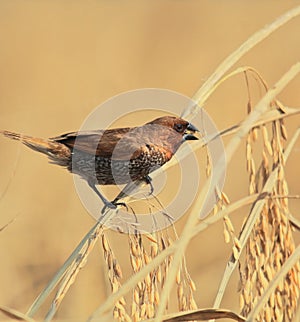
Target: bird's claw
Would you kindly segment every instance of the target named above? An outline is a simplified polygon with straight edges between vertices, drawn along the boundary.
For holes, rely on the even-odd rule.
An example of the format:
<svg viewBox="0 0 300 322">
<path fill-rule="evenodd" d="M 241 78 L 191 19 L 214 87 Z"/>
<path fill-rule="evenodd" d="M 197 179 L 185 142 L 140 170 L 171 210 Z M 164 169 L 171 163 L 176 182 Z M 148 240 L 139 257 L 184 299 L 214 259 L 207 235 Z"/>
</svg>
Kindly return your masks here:
<svg viewBox="0 0 300 322">
<path fill-rule="evenodd" d="M 152 179 L 148 174 L 144 179 L 147 185 L 148 184 L 150 185 L 150 189 L 149 196 L 153 195 L 154 189 L 152 182 Z"/>
<path fill-rule="evenodd" d="M 123 202 L 119 202 L 113 201 L 111 202 L 106 202 L 104 206 L 101 211 L 102 216 L 103 215 L 107 209 L 117 209 L 118 206 L 122 206 L 126 208 L 127 210 L 127 205 Z"/>
</svg>

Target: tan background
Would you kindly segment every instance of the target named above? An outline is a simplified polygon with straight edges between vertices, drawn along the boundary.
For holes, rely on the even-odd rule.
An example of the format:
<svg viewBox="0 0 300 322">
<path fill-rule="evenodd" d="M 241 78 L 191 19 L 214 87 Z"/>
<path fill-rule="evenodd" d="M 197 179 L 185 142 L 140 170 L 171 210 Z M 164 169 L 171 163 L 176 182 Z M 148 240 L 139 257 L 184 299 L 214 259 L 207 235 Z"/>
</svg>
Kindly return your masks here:
<svg viewBox="0 0 300 322">
<path fill-rule="evenodd" d="M 295 5 L 295 1 L 154 1 L 35 1 L 1 0 L 0 5 L 0 128 L 46 137 L 77 129 L 88 114 L 102 102 L 119 93 L 137 88 L 150 87 L 166 88 L 191 96 L 203 83 L 222 60 L 252 34 Z M 15 217 L 15 221 L 0 234 L 1 263 L 0 268 L 0 304 L 25 312 L 46 283 L 54 274 L 94 222 L 81 204 L 75 192 L 72 176 L 65 171 L 47 163 L 46 159 L 4 138 L 0 138 L 1 152 L 0 165 L 1 227 Z M 189 269 L 198 287 L 196 300 L 200 307 L 210 307 L 231 249 L 223 240 L 222 225 L 218 224 L 202 234 L 191 243 L 187 256 Z M 248 65 L 257 68 L 271 85 L 293 64 L 300 59 L 300 17 L 283 27 L 244 57 L 237 66 Z M 85 317 L 97 307 L 107 296 L 107 288 L 101 253 L 96 249 L 67 296 L 58 314 L 59 318 Z M 220 129 L 236 123 L 244 117 L 247 99 L 245 84 L 242 77 L 236 77 L 221 87 L 208 102 L 206 108 Z M 244 161 L 237 156 L 228 168 L 226 190 L 232 201 L 247 193 L 247 180 Z M 289 163 L 287 172 L 291 194 L 299 193 L 299 167 L 300 143 L 298 143 Z M 288 106 L 300 107 L 300 76 L 279 96 Z M 236 278 L 231 284 L 222 306 L 239 311 L 236 296 L 237 282 Z M 117 249 L 127 239 L 117 234 L 112 234 L 112 245 Z M 290 136 L 299 124 L 299 117 L 287 123 Z M 125 268 L 128 263 L 126 254 L 116 250 Z M 296 200 L 291 206 L 295 213 L 300 205 Z M 241 212 L 235 222 L 240 223 L 245 213 Z M 260 91 L 254 84 L 253 91 L 256 98 Z"/>
</svg>

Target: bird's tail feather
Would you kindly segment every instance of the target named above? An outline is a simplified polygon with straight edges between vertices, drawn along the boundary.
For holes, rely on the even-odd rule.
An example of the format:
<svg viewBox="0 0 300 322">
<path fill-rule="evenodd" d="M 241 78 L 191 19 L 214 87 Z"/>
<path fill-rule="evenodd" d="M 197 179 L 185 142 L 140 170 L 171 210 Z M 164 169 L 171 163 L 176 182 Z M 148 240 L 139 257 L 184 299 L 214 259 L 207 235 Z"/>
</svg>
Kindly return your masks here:
<svg viewBox="0 0 300 322">
<path fill-rule="evenodd" d="M 63 166 L 67 166 L 69 162 L 71 157 L 71 153 L 70 149 L 63 144 L 53 140 L 38 138 L 33 137 L 13 132 L 7 131 L 0 131 L 0 133 L 9 138 L 12 139 L 21 141 L 23 144 L 36 151 L 44 154 L 48 156 L 52 162 Z"/>
</svg>

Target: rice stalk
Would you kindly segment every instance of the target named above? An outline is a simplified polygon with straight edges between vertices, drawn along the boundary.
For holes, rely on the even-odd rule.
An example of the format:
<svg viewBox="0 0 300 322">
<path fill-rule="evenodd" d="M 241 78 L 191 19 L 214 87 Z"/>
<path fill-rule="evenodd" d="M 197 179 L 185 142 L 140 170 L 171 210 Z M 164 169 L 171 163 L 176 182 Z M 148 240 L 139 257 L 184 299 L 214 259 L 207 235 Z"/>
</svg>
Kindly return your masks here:
<svg viewBox="0 0 300 322">
<path fill-rule="evenodd" d="M 259 132 L 261 132 L 263 144 L 262 149 L 262 158 L 258 170 L 254 171 L 247 166 L 249 176 L 250 194 L 260 192 L 260 186 L 266 183 L 273 168 L 276 172 L 276 176 L 274 184 L 270 193 L 270 197 L 266 201 L 253 228 L 246 246 L 245 262 L 240 268 L 244 274 L 240 274 L 243 287 L 241 293 L 240 299 L 242 314 L 248 316 L 259 299 L 264 293 L 276 274 L 281 268 L 295 249 L 295 244 L 293 239 L 291 225 L 288 218 L 289 213 L 288 198 L 277 198 L 277 196 L 288 196 L 288 187 L 284 171 L 285 164 L 284 143 L 287 139 L 287 132 L 285 128 L 283 120 L 272 121 L 270 125 L 271 139 L 266 124 L 262 125 Z M 298 277 L 300 276 L 299 266 L 295 265 L 288 273 L 284 281 L 276 287 L 264 309 L 255 317 L 259 320 L 270 321 L 275 318 L 278 321 L 292 321 L 296 312 L 299 295 L 300 282 Z M 247 140 L 247 151 L 252 150 L 252 146 L 255 142 L 249 133 Z M 254 157 L 251 154 L 247 155 L 247 165 L 249 164 L 249 160 L 255 165 Z M 274 108 L 279 108 L 274 100 Z"/>
</svg>

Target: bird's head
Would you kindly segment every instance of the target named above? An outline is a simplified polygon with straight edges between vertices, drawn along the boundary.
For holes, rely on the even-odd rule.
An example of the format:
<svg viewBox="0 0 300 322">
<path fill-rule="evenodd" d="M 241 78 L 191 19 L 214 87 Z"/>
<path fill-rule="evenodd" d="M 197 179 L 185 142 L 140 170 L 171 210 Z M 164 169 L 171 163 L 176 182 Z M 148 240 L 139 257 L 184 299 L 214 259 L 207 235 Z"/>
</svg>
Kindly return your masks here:
<svg viewBox="0 0 300 322">
<path fill-rule="evenodd" d="M 184 141 L 191 140 L 199 140 L 194 134 L 199 131 L 194 125 L 183 119 L 178 117 L 170 116 L 163 116 L 152 121 L 147 124 L 153 126 L 157 129 L 157 133 L 163 146 L 165 146 L 174 153 Z"/>
<path fill-rule="evenodd" d="M 199 131 L 194 125 L 183 119 L 178 117 L 170 116 L 165 116 L 158 118 L 148 123 L 149 124 L 153 124 L 171 129 L 173 130 L 180 135 L 181 135 L 183 140 L 198 140 L 198 139 L 194 134 Z"/>
</svg>

